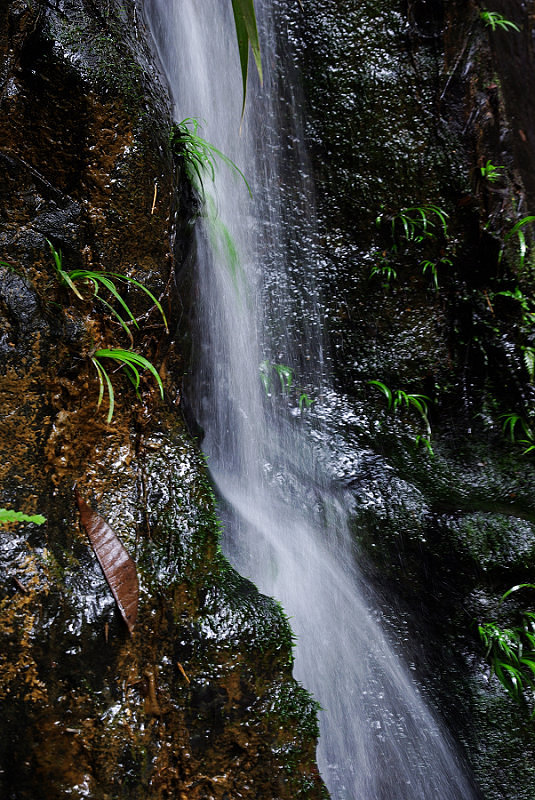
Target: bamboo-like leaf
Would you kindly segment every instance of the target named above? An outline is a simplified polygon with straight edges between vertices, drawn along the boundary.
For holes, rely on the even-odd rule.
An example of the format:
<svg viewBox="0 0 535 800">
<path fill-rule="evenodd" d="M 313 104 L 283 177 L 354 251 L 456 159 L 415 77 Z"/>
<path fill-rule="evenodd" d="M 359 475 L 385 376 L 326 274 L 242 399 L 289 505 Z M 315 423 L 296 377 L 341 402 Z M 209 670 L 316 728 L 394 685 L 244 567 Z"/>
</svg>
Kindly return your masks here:
<svg viewBox="0 0 535 800">
<path fill-rule="evenodd" d="M 520 659 L 520 663 L 528 667 L 535 676 L 535 662 L 531 659 L 525 657 L 521 657 Z M 532 681 L 531 677 L 530 676 L 530 681 Z"/>
<path fill-rule="evenodd" d="M 535 589 L 535 584 L 529 583 L 522 583 L 512 587 L 502 595 L 501 600 L 502 601 L 504 600 L 513 593 L 521 589 L 526 588 L 530 588 Z"/>
<path fill-rule="evenodd" d="M 135 285 L 147 295 L 154 303 L 161 315 L 165 326 L 166 332 L 168 332 L 168 325 L 165 313 L 161 304 L 151 291 L 140 282 L 130 277 L 126 277 L 117 273 L 110 272 L 105 274 L 116 278 L 124 282 Z"/>
<path fill-rule="evenodd" d="M 108 374 L 106 371 L 96 358 L 92 358 L 91 360 L 97 371 L 99 382 L 99 394 L 97 404 L 97 408 L 99 408 L 102 402 L 104 393 L 104 387 L 106 386 L 108 393 L 109 407 L 107 419 L 107 423 L 109 424 L 113 418 L 114 408 L 114 391 Z"/>
<path fill-rule="evenodd" d="M 46 239 L 52 254 L 57 272 L 61 280 L 75 293 L 78 298 L 83 300 L 82 296 L 74 284 L 69 274 L 63 270 L 62 261 L 62 256 L 61 251 L 57 251 L 50 240 Z"/>
<path fill-rule="evenodd" d="M 253 0 L 232 0 L 232 4 L 239 51 L 242 76 L 243 90 L 242 117 L 244 112 L 246 99 L 249 57 L 249 46 L 251 47 L 260 79 L 262 81 L 262 70 L 259 39 L 258 34 Z"/>
<path fill-rule="evenodd" d="M 369 380 L 368 384 L 372 385 L 377 386 L 380 391 L 384 394 L 387 400 L 388 406 L 390 408 L 392 404 L 392 393 L 390 389 L 387 385 L 380 381 L 376 380 Z"/>
<path fill-rule="evenodd" d="M 132 371 L 134 378 L 130 375 L 129 376 L 137 390 L 139 386 L 139 375 L 138 368 L 147 369 L 153 376 L 158 386 L 162 400 L 164 396 L 163 385 L 159 374 L 153 364 L 144 357 L 134 352 L 120 349 L 104 348 L 95 352 L 94 358 L 99 358 L 106 357 L 114 360 L 124 367 Z"/>
<path fill-rule="evenodd" d="M 137 618 L 138 607 L 139 587 L 136 566 L 112 528 L 96 513 L 80 495 L 76 489 L 75 494 L 79 510 L 82 525 L 85 529 L 122 617 L 131 635 Z"/>
</svg>

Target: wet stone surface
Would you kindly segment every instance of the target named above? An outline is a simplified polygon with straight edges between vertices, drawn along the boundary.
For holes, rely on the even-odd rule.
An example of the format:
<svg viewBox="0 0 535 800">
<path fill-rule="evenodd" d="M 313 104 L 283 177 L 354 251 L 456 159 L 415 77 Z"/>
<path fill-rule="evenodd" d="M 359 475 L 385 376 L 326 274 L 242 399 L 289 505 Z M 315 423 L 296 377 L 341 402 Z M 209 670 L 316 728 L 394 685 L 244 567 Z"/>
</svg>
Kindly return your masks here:
<svg viewBox="0 0 535 800">
<path fill-rule="evenodd" d="M 233 571 L 218 550 L 219 526 L 204 463 L 181 418 L 181 385 L 185 358 L 177 331 L 181 307 L 174 283 L 175 263 L 187 258 L 189 211 L 180 205 L 187 194 L 168 148 L 169 115 L 166 96 L 149 51 L 140 7 L 118 2 L 61 2 L 53 6 L 38 1 L 3 3 L 0 12 L 0 162 L 0 330 L 1 506 L 46 516 L 46 524 L 9 524 L 0 529 L 0 696 L 3 718 L 0 740 L 0 797 L 12 800 L 49 800 L 56 797 L 139 800 L 322 797 L 323 788 L 314 763 L 316 705 L 291 676 L 293 640 L 281 609 Z M 111 526 L 137 564 L 140 586 L 138 621 L 130 638 L 80 521 L 73 493 L 75 485 L 83 498 Z M 123 295 L 140 325 L 129 335 L 83 285 L 80 299 L 59 279 L 47 238 L 61 257 L 63 269 L 109 270 L 136 278 L 160 299 L 169 323 L 168 333 L 152 303 L 129 285 Z M 142 375 L 138 396 L 119 370 L 108 372 L 115 394 L 114 418 L 108 423 L 109 394 L 104 390 L 99 409 L 99 377 L 91 358 L 99 347 L 132 348 L 156 365 L 165 393 L 162 401 L 151 380 Z"/>
<path fill-rule="evenodd" d="M 518 250 L 506 236 L 518 214 L 532 214 L 529 157 L 519 157 L 530 141 L 532 111 L 520 73 L 531 70 L 532 48 L 528 43 L 534 9 L 503 1 L 496 9 L 518 24 L 522 33 L 491 32 L 483 26 L 476 3 L 355 3 L 317 0 L 305 15 L 291 14 L 290 33 L 296 40 L 307 105 L 307 134 L 315 172 L 320 235 L 323 247 L 322 310 L 329 332 L 334 386 L 313 409 L 332 451 L 324 473 L 354 511 L 352 524 L 359 560 L 375 585 L 387 629 L 422 682 L 424 693 L 450 724 L 485 800 L 530 796 L 535 792 L 534 775 L 522 755 L 533 751 L 534 734 L 525 709 L 508 697 L 490 671 L 477 630 L 478 623 L 517 624 L 522 602 L 500 605 L 500 596 L 514 584 L 532 581 L 535 513 L 533 457 L 503 434 L 505 415 L 514 411 L 530 418 L 534 388 L 522 354 L 532 341 L 519 305 L 507 292 L 533 296 L 533 271 L 519 264 Z M 431 236 L 405 235 L 399 214 L 431 203 L 447 213 L 447 237 L 437 224 Z M 371 380 L 395 390 L 428 396 L 427 420 L 413 407 L 388 408 L 387 396 Z M 504 166 L 495 185 L 481 176 L 486 161 Z M 517 93 L 523 92 L 522 110 L 515 111 Z M 432 454 L 420 437 L 428 437 L 430 424 Z M 524 608 L 532 610 L 532 595 L 525 594 Z"/>
</svg>

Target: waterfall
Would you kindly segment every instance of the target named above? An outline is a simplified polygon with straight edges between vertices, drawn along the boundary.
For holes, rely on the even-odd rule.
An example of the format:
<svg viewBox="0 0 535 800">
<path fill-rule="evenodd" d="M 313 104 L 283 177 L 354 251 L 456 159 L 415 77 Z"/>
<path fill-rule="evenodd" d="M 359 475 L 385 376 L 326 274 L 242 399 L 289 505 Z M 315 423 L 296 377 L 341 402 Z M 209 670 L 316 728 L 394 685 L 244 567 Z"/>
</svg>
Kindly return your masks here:
<svg viewBox="0 0 535 800">
<path fill-rule="evenodd" d="M 251 185 L 252 197 L 236 172 L 219 162 L 214 182 L 205 178 L 206 216 L 197 225 L 195 377 L 193 397 L 198 421 L 204 431 L 203 446 L 219 497 L 225 525 L 223 548 L 233 564 L 265 593 L 281 601 L 297 636 L 295 675 L 321 704 L 318 763 L 333 800 L 467 800 L 475 796 L 444 730 L 427 707 L 409 670 L 392 648 L 380 624 L 373 594 L 359 569 L 358 557 L 348 529 L 348 511 L 343 495 L 326 475 L 324 449 L 329 447 L 328 408 L 332 394 L 323 352 L 320 297 L 315 277 L 322 259 L 314 222 L 314 194 L 301 131 L 299 91 L 284 46 L 284 4 L 273 0 L 256 0 L 264 67 L 264 85 L 251 73 L 245 117 L 240 127 L 242 97 L 239 63 L 230 0 L 146 0 L 148 21 L 172 91 L 175 119 L 197 118 L 202 126 L 199 133 L 238 165 Z"/>
</svg>

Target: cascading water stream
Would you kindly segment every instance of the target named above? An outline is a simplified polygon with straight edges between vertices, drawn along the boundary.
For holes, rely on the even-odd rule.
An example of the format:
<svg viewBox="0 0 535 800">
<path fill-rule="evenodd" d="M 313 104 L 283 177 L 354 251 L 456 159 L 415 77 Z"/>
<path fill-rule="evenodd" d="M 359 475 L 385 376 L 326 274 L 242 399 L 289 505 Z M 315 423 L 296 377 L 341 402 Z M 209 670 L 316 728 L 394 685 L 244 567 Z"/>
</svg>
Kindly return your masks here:
<svg viewBox="0 0 535 800">
<path fill-rule="evenodd" d="M 329 440 L 309 420 L 327 415 L 298 409 L 314 398 L 318 410 L 329 395 L 322 356 L 321 309 L 314 283 L 319 254 L 314 232 L 313 197 L 300 128 L 298 98 L 279 33 L 284 26 L 283 7 L 273 0 L 256 0 L 265 75 L 263 87 L 252 85 L 240 135 L 241 81 L 230 1 L 216 0 L 147 0 L 147 16 L 173 93 L 176 120 L 195 116 L 202 124 L 201 135 L 238 164 L 251 184 L 253 200 L 242 181 L 220 164 L 213 187 L 206 178 L 207 217 L 197 225 L 198 337 L 196 341 L 195 411 L 205 432 L 203 444 L 220 497 L 226 528 L 224 547 L 233 564 L 265 593 L 280 599 L 298 637 L 295 674 L 321 703 L 318 765 L 334 800 L 468 800 L 475 796 L 445 735 L 423 701 L 406 667 L 392 650 L 376 618 L 372 592 L 361 575 L 350 535 L 342 492 L 329 490 L 321 467 L 321 451 Z"/>
</svg>

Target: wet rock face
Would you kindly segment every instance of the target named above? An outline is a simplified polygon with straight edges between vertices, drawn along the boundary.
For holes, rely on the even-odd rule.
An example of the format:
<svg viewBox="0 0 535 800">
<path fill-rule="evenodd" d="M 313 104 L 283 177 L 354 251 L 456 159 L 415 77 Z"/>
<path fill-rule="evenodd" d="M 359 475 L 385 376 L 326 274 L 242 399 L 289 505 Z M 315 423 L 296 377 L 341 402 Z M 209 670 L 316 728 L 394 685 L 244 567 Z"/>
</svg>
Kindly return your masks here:
<svg viewBox="0 0 535 800">
<path fill-rule="evenodd" d="M 179 418 L 183 357 L 176 333 L 181 301 L 174 288 L 175 260 L 187 256 L 187 195 L 169 151 L 167 98 L 150 55 L 140 9 L 133 3 L 68 1 L 55 4 L 18 1 L 0 3 L 0 328 L 1 506 L 45 515 L 47 524 L 13 523 L 0 529 L 0 698 L 4 715 L 0 740 L 0 796 L 22 800 L 58 797 L 127 798 L 286 798 L 323 796 L 315 765 L 316 708 L 291 677 L 291 635 L 280 609 L 232 571 L 218 552 L 218 526 L 203 462 Z M 133 636 L 129 637 L 77 515 L 73 486 L 110 525 L 136 560 L 140 583 L 140 610 Z M 91 283 L 76 282 L 79 297 L 57 271 L 106 270 L 136 279 L 160 299 L 170 330 L 152 301 L 132 284 L 121 284 L 122 295 L 140 327 L 128 322 L 129 333 L 94 295 Z M 120 370 L 107 369 L 116 400 L 112 422 L 108 423 L 109 388 L 91 359 L 100 348 L 133 349 L 157 366 L 165 398 L 143 371 L 137 394 Z M 121 310 L 113 296 L 99 288 L 99 296 Z"/>
<path fill-rule="evenodd" d="M 424 0 L 356 4 L 342 0 L 317 0 L 293 20 L 308 106 L 308 138 L 315 170 L 321 231 L 325 241 L 324 299 L 336 388 L 324 412 L 334 446 L 330 469 L 334 484 L 347 494 L 354 510 L 354 530 L 363 560 L 383 599 L 385 618 L 397 637 L 462 746 L 485 800 L 533 796 L 535 785 L 523 754 L 532 754 L 535 744 L 533 727 L 521 706 L 507 696 L 489 670 L 477 623 L 518 624 L 520 610 L 533 607 L 533 594 L 500 604 L 500 595 L 516 583 L 532 582 L 535 523 L 533 460 L 501 430 L 509 413 L 533 420 L 533 373 L 528 362 L 533 333 L 522 306 L 532 308 L 533 276 L 530 256 L 523 263 L 516 234 L 509 234 L 515 221 L 533 212 L 531 156 L 525 151 L 533 134 L 532 107 L 523 76 L 531 74 L 533 4 L 498 3 L 494 8 L 519 26 L 521 32 L 485 27 L 479 3 Z M 428 397 L 424 411 L 395 391 Z M 433 205 L 447 214 L 446 231 Z M 387 394 L 374 380 L 391 390 L 390 409 Z"/>
</svg>

